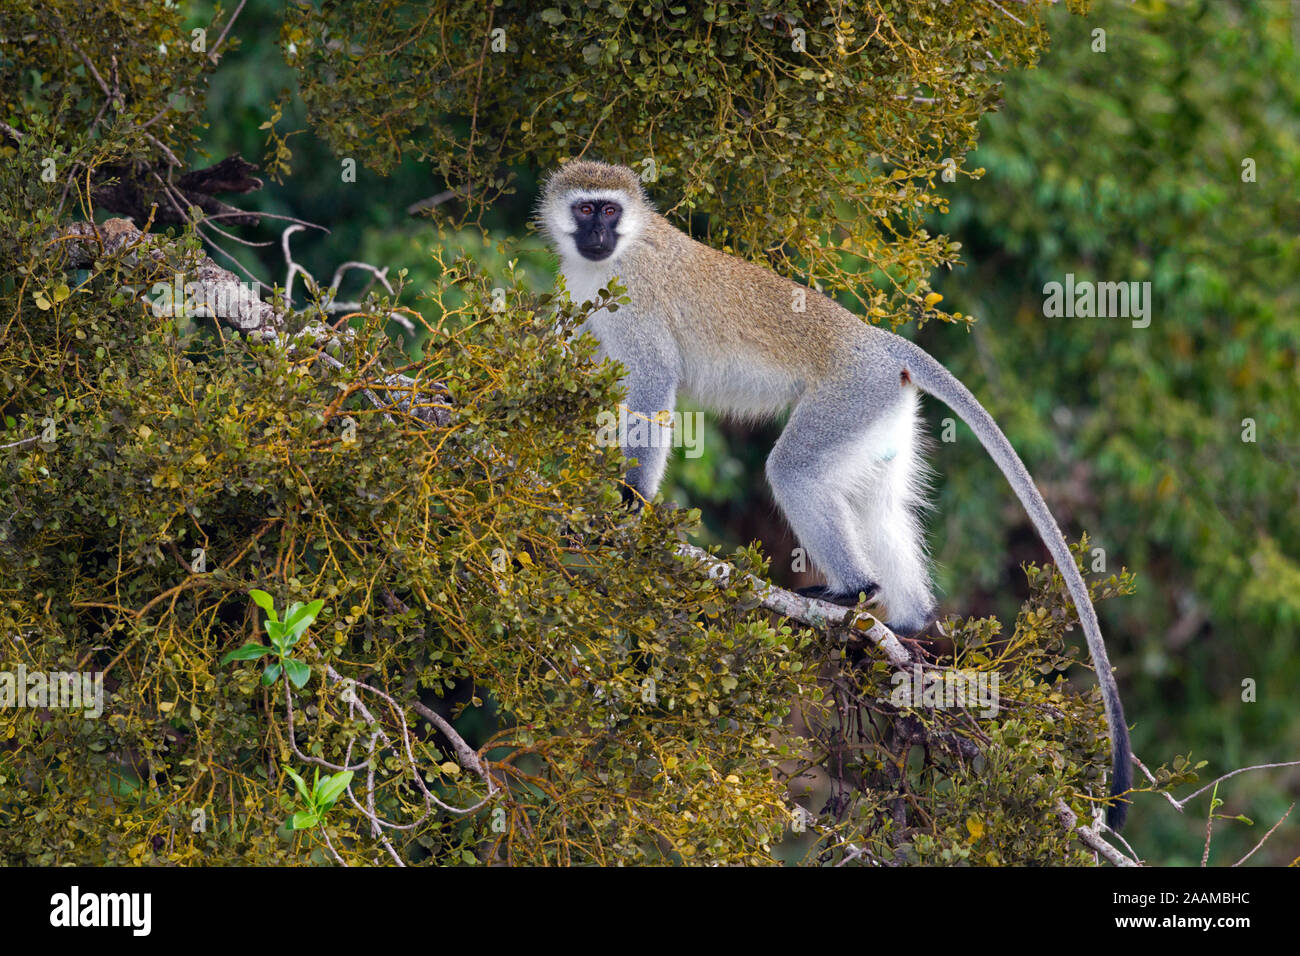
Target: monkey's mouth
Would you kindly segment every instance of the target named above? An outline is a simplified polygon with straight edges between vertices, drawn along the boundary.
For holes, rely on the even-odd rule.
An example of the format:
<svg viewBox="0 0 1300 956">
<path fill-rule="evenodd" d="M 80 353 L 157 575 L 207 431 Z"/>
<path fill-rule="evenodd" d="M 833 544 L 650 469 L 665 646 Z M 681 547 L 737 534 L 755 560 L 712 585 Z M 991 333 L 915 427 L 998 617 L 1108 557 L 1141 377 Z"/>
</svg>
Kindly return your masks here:
<svg viewBox="0 0 1300 956">
<path fill-rule="evenodd" d="M 608 258 L 614 252 L 614 247 L 610 245 L 599 244 L 587 246 L 579 245 L 577 247 L 580 254 L 585 258 L 592 261 L 600 261 Z"/>
</svg>

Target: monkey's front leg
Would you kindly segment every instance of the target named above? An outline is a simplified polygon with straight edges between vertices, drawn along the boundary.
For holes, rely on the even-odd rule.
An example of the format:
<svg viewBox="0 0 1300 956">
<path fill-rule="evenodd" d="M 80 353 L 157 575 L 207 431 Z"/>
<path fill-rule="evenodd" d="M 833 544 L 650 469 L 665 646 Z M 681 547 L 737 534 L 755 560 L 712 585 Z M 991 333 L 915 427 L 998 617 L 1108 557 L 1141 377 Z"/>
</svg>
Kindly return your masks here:
<svg viewBox="0 0 1300 956">
<path fill-rule="evenodd" d="M 653 498 L 662 480 L 673 439 L 673 413 L 675 405 L 676 380 L 668 375 L 643 372 L 629 376 L 627 402 L 619 408 L 620 441 L 625 458 L 638 460 L 627 472 L 621 489 L 625 503 L 636 510 Z"/>
</svg>

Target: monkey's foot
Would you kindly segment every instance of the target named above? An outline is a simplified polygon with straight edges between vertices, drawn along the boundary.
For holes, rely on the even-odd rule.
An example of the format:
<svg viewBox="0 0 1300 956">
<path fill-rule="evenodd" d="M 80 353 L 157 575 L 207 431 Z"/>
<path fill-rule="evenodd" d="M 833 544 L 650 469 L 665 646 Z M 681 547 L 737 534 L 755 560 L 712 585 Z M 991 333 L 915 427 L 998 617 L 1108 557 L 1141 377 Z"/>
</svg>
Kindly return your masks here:
<svg viewBox="0 0 1300 956">
<path fill-rule="evenodd" d="M 923 662 L 937 660 L 952 653 L 951 641 L 947 632 L 938 618 L 934 617 L 921 629 L 914 634 L 905 636 L 896 630 L 900 640 L 908 649 L 914 661 Z"/>
<path fill-rule="evenodd" d="M 623 506 L 630 511 L 635 513 L 641 511 L 645 503 L 645 498 L 630 485 L 623 481 L 619 481 L 619 489 Z"/>
<path fill-rule="evenodd" d="M 932 652 L 927 641 L 913 637 L 905 637 L 899 636 L 898 640 L 904 647 L 912 662 L 924 664 L 936 660 L 938 655 Z"/>
<path fill-rule="evenodd" d="M 855 607 L 862 603 L 869 602 L 880 590 L 879 586 L 872 581 L 859 588 L 842 592 L 832 590 L 824 586 L 811 586 L 797 589 L 796 593 L 802 596 L 815 598 L 846 607 Z M 859 594 L 865 594 L 863 600 L 859 602 Z"/>
<path fill-rule="evenodd" d="M 932 641 L 948 637 L 937 616 L 932 615 L 918 622 L 894 621 L 886 622 L 886 626 L 901 638 L 923 641 Z"/>
</svg>

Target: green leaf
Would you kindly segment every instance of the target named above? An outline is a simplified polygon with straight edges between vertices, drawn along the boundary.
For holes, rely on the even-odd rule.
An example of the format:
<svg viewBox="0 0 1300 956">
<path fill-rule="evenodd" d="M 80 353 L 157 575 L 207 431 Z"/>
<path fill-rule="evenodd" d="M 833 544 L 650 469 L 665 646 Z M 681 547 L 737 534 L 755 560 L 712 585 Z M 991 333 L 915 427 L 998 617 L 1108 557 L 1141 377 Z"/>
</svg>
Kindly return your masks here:
<svg viewBox="0 0 1300 956">
<path fill-rule="evenodd" d="M 286 628 L 285 641 L 285 647 L 290 648 L 298 643 L 302 635 L 312 622 L 310 619 L 303 619 L 291 628 Z"/>
<path fill-rule="evenodd" d="M 315 827 L 319 821 L 319 815 L 313 811 L 301 811 L 294 814 L 292 818 L 292 825 L 294 830 L 305 829 L 309 829 Z"/>
<path fill-rule="evenodd" d="M 224 665 L 232 661 L 255 660 L 269 652 L 269 648 L 250 641 L 239 648 L 228 653 L 221 658 L 220 664 Z"/>
<path fill-rule="evenodd" d="M 350 783 L 354 775 L 353 771 L 341 771 L 328 778 L 317 787 L 316 794 L 317 805 L 323 809 L 328 809 L 334 805 Z"/>
<path fill-rule="evenodd" d="M 259 607 L 266 613 L 269 620 L 276 623 L 279 620 L 274 608 L 274 601 L 271 595 L 264 591 L 257 589 L 251 589 L 249 592 L 250 596 Z"/>
<path fill-rule="evenodd" d="M 318 599 L 307 605 L 295 603 L 287 614 L 283 626 L 289 637 L 285 647 L 291 647 L 296 644 L 304 632 L 315 620 L 323 606 L 323 601 Z"/>
<path fill-rule="evenodd" d="M 296 788 L 303 801 L 309 804 L 313 803 L 312 796 L 310 791 L 304 779 L 291 768 L 285 767 L 285 772 L 293 779 Z"/>
<path fill-rule="evenodd" d="M 280 675 L 282 668 L 282 664 L 278 663 L 269 664 L 265 669 L 262 676 L 262 683 L 269 686 L 275 682 Z"/>
<path fill-rule="evenodd" d="M 311 670 L 309 666 L 301 661 L 291 658 L 285 658 L 283 662 L 286 675 L 294 687 L 301 688 L 310 680 Z"/>
</svg>

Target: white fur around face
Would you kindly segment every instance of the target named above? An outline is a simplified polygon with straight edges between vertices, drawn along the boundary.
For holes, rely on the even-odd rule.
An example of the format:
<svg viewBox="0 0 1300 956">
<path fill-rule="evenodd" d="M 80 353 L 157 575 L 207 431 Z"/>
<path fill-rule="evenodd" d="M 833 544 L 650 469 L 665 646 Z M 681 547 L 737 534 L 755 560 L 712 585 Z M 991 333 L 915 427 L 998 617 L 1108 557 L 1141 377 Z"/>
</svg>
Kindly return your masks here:
<svg viewBox="0 0 1300 956">
<path fill-rule="evenodd" d="M 560 194 L 547 203 L 541 211 L 540 220 L 559 253 L 561 270 L 572 299 L 579 303 L 592 300 L 617 272 L 618 260 L 638 238 L 646 222 L 641 200 L 618 190 L 594 190 L 572 189 Z M 623 211 L 615 231 L 617 239 L 614 251 L 608 258 L 597 262 L 586 259 L 577 249 L 574 238 L 577 228 L 571 209 L 573 203 L 588 202 L 618 202 Z"/>
<path fill-rule="evenodd" d="M 612 258 L 597 262 L 586 259 L 575 252 L 572 256 L 561 254 L 560 263 L 560 271 L 564 278 L 566 288 L 572 300 L 579 304 L 597 299 L 600 289 L 606 288 L 616 273 Z"/>
</svg>

